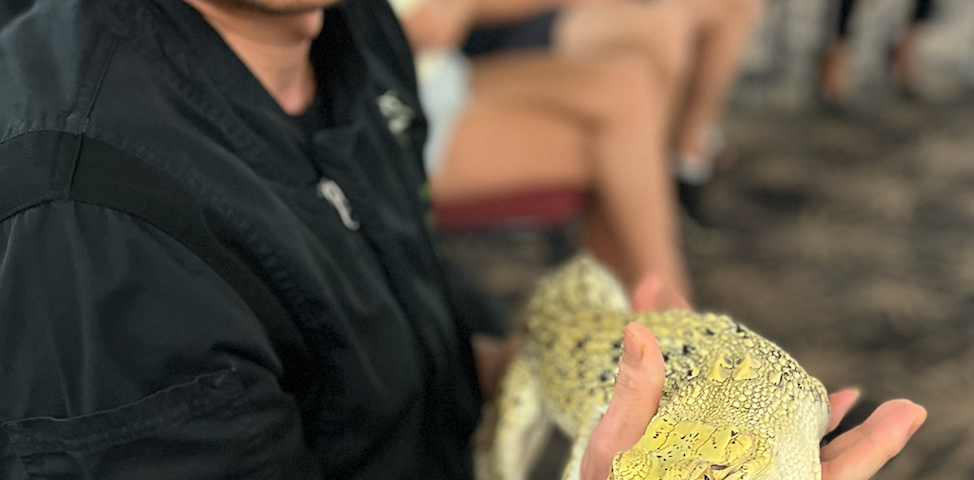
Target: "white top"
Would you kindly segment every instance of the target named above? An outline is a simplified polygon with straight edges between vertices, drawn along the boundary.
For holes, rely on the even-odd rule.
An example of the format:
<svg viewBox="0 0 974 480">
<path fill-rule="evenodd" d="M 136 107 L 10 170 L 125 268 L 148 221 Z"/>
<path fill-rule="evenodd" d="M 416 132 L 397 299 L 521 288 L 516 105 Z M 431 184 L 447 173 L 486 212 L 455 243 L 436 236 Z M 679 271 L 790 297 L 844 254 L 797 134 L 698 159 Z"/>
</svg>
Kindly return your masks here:
<svg viewBox="0 0 974 480">
<path fill-rule="evenodd" d="M 429 126 L 428 138 L 424 150 L 424 160 L 428 174 L 433 175 L 441 163 L 445 151 L 448 147 L 456 125 L 470 97 L 470 62 L 458 49 L 425 49 L 414 53 L 421 106 L 427 118 Z M 398 18 L 405 18 L 428 0 L 388 0 Z"/>
</svg>

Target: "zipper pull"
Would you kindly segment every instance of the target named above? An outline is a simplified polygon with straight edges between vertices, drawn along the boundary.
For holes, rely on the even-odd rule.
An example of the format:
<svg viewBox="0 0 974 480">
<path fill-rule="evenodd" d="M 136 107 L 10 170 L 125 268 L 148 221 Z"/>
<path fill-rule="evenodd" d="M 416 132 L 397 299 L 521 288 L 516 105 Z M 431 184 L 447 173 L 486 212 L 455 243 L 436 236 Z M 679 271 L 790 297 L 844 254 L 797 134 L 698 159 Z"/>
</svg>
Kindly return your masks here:
<svg viewBox="0 0 974 480">
<path fill-rule="evenodd" d="M 319 183 L 317 187 L 319 195 L 330 202 L 338 212 L 344 225 L 349 229 L 354 231 L 359 229 L 360 223 L 352 218 L 350 205 L 347 198 L 338 184 L 331 180 L 323 178 Z"/>
</svg>

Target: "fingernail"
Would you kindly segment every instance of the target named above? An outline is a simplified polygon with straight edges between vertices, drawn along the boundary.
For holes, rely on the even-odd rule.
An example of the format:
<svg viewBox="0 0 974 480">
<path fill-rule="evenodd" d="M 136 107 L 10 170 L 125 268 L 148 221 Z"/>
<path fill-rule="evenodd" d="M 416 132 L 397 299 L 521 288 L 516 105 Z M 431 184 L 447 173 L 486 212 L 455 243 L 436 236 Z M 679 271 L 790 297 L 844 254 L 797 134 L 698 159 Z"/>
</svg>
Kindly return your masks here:
<svg viewBox="0 0 974 480">
<path fill-rule="evenodd" d="M 643 356 L 643 346 L 639 343 L 630 329 L 630 327 L 627 327 L 624 332 L 623 340 L 622 355 L 623 360 L 633 364 L 638 364 L 641 360 Z"/>
</svg>

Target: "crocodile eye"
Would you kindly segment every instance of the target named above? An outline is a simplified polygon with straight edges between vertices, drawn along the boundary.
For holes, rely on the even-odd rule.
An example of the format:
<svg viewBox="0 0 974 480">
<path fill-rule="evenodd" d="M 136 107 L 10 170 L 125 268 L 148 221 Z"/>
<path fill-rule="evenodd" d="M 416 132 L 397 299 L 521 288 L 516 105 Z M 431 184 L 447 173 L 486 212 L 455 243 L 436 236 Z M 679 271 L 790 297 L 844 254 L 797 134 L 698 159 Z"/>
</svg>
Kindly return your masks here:
<svg viewBox="0 0 974 480">
<path fill-rule="evenodd" d="M 726 469 L 730 466 L 726 464 L 713 464 L 712 466 L 711 464 L 711 469 L 715 471 L 721 471 Z"/>
</svg>

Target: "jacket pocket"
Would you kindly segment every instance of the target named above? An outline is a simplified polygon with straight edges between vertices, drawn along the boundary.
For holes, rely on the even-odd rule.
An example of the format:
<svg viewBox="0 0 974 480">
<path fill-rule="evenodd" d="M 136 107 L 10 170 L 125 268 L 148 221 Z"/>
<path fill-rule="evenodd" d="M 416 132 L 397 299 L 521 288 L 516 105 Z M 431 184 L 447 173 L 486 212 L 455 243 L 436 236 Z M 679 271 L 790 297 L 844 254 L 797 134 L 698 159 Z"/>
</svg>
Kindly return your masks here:
<svg viewBox="0 0 974 480">
<path fill-rule="evenodd" d="M 231 448 L 235 442 L 245 442 L 245 425 L 238 419 L 245 406 L 243 386 L 235 370 L 227 370 L 199 376 L 192 381 L 167 388 L 135 402 L 113 409 L 65 419 L 38 417 L 9 422 L 2 425 L 14 449 L 31 479 L 64 478 L 146 478 L 195 478 L 207 470 L 207 461 L 217 461 L 209 450 Z"/>
</svg>

